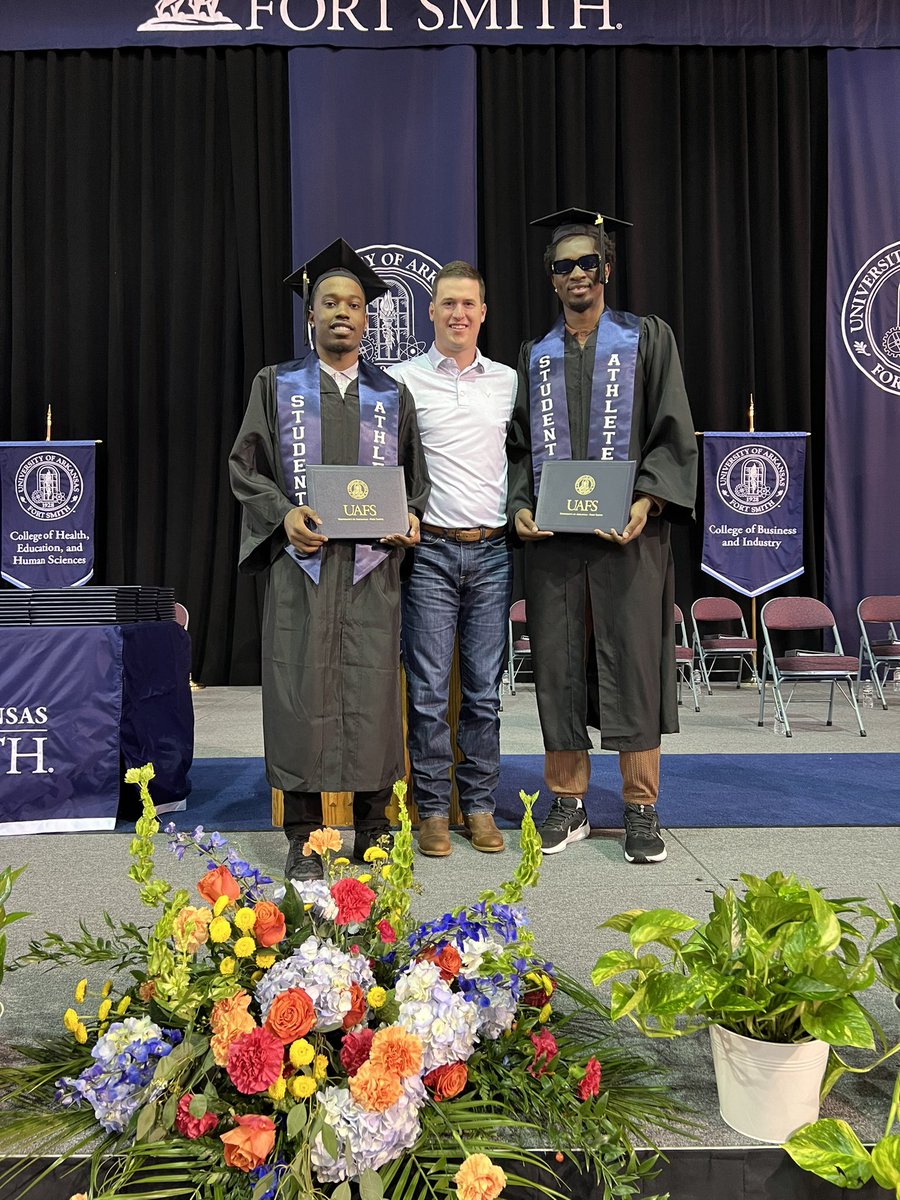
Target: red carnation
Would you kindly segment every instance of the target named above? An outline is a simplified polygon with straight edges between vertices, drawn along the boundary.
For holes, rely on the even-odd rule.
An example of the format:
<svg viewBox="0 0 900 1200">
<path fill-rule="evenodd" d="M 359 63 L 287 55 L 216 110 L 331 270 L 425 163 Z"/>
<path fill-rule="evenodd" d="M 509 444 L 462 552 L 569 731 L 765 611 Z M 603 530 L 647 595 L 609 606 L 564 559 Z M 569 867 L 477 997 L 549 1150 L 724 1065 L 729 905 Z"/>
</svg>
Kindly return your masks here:
<svg viewBox="0 0 900 1200">
<path fill-rule="evenodd" d="M 340 925 L 360 923 L 368 919 L 375 897 L 375 892 L 355 878 L 345 878 L 335 882 L 329 890 L 338 908 L 338 913 L 334 921 Z"/>
<path fill-rule="evenodd" d="M 585 1074 L 578 1087 L 579 1098 L 583 1101 L 598 1094 L 601 1077 L 601 1065 L 593 1055 L 586 1063 Z"/>
<path fill-rule="evenodd" d="M 191 1115 L 189 1109 L 193 1097 L 192 1093 L 185 1093 L 180 1099 L 178 1103 L 175 1120 L 175 1126 L 179 1133 L 191 1140 L 195 1140 L 214 1130 L 218 1123 L 218 1118 L 214 1113 L 207 1111 L 201 1118 L 196 1118 Z"/>
<path fill-rule="evenodd" d="M 396 942 L 397 936 L 390 922 L 386 919 L 383 919 L 377 923 L 377 929 L 382 942 L 389 944 Z"/>
<path fill-rule="evenodd" d="M 347 1034 L 343 1037 L 339 1058 L 348 1076 L 354 1076 L 363 1063 L 368 1060 L 374 1034 L 372 1030 L 367 1027 L 357 1032 Z"/>
<path fill-rule="evenodd" d="M 245 1094 L 254 1094 L 264 1091 L 280 1076 L 284 1050 L 282 1040 L 263 1026 L 237 1037 L 229 1046 L 226 1070 L 237 1090 Z"/>
<path fill-rule="evenodd" d="M 558 1047 L 554 1037 L 545 1027 L 538 1035 L 532 1033 L 530 1037 L 534 1047 L 534 1059 L 527 1069 L 528 1073 L 535 1078 L 540 1078 L 549 1068 L 550 1062 L 558 1053 Z"/>
</svg>

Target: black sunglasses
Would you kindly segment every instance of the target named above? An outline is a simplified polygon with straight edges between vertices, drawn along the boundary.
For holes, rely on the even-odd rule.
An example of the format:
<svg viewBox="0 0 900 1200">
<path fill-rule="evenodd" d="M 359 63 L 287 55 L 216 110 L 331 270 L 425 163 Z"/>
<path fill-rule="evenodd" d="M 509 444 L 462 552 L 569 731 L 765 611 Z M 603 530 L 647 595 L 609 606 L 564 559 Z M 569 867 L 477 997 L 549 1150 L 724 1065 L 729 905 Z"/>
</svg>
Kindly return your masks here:
<svg viewBox="0 0 900 1200">
<path fill-rule="evenodd" d="M 600 257 L 598 253 L 584 254 L 577 259 L 562 259 L 554 261 L 551 265 L 552 273 L 558 275 L 568 275 L 573 271 L 576 265 L 584 272 L 600 269 Z"/>
</svg>

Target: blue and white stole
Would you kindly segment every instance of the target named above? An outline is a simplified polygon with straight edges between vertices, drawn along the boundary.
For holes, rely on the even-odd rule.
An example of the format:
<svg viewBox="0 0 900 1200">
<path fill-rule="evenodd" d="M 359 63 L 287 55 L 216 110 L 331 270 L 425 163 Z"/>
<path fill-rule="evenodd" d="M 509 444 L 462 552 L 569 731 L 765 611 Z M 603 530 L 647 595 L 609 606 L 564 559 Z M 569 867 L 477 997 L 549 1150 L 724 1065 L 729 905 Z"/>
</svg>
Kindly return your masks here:
<svg viewBox="0 0 900 1200">
<path fill-rule="evenodd" d="M 633 314 L 604 308 L 598 327 L 592 379 L 587 457 L 593 460 L 629 459 L 635 380 L 641 319 Z M 534 490 L 537 496 L 544 462 L 572 458 L 565 379 L 565 320 L 561 315 L 550 332 L 532 347 L 530 359 L 530 412 Z"/>
<path fill-rule="evenodd" d="M 277 420 L 281 461 L 288 493 L 297 506 L 307 504 L 306 466 L 322 463 L 320 361 L 313 351 L 305 359 L 277 364 L 275 371 Z M 399 385 L 389 375 L 360 359 L 358 375 L 360 420 L 358 464 L 362 466 L 397 465 L 398 457 Z M 353 583 L 359 582 L 389 555 L 392 548 L 358 542 L 355 547 Z M 319 582 L 321 567 L 321 550 L 311 555 L 303 555 L 289 544 L 286 551 L 315 584 Z"/>
</svg>

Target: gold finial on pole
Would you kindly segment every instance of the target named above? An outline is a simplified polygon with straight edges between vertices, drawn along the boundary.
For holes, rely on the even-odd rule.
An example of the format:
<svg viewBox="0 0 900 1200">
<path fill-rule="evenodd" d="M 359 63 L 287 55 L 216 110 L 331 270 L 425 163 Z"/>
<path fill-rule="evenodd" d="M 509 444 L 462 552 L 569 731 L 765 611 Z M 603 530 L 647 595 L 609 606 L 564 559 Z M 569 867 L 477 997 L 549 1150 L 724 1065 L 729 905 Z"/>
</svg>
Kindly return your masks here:
<svg viewBox="0 0 900 1200">
<path fill-rule="evenodd" d="M 749 432 L 755 432 L 755 407 L 752 393 L 750 392 L 748 417 L 749 419 Z"/>
<path fill-rule="evenodd" d="M 52 427 L 52 419 L 51 406 L 48 404 L 46 416 L 46 435 L 45 439 L 48 443 L 51 441 Z"/>
</svg>

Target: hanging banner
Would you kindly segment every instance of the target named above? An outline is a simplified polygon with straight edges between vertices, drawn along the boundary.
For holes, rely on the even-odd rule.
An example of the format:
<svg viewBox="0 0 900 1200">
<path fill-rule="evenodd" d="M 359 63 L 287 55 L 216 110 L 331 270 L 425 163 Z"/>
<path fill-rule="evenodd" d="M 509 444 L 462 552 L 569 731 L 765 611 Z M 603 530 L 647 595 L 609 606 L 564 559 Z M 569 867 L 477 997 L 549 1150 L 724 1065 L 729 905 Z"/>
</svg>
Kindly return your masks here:
<svg viewBox="0 0 900 1200">
<path fill-rule="evenodd" d="M 122 698 L 122 632 L 115 626 L 71 628 L 29 626 L 0 628 L 0 834 L 8 834 L 114 828 L 119 798 L 119 726 Z"/>
<path fill-rule="evenodd" d="M 160 45 L 174 47 L 262 44 L 380 48 L 461 44 L 510 45 L 621 44 L 818 46 L 875 47 L 900 45 L 900 28 L 896 0 L 855 0 L 853 4 L 832 0 L 792 0 L 778 4 L 762 4 L 757 0 L 562 0 L 94 0 L 78 5 L 69 0 L 6 0 L 0 32 L 0 49 L 17 50 L 98 48 Z"/>
<path fill-rule="evenodd" d="M 93 556 L 95 489 L 95 442 L 30 442 L 0 443 L 0 571 L 4 580 L 20 588 L 67 588 L 85 584 L 93 574 Z"/>
<path fill-rule="evenodd" d="M 900 418 L 900 158 L 885 148 L 897 144 L 896 116 L 900 105 L 900 50 L 879 53 L 834 51 L 828 55 L 828 205 L 826 333 L 825 600 L 835 615 L 845 645 L 858 639 L 856 605 L 865 595 L 900 594 L 900 558 L 895 551 L 893 498 L 897 475 L 897 434 Z M 886 532 L 891 551 L 885 551 Z"/>
<path fill-rule="evenodd" d="M 389 286 L 389 292 L 368 305 L 368 329 L 360 348 L 361 356 L 382 368 L 426 352 L 434 336 L 428 312 L 435 274 L 445 262 L 461 258 L 474 264 L 477 254 L 477 216 L 476 57 L 473 48 L 457 47 L 425 55 L 411 49 L 374 54 L 350 50 L 340 56 L 340 103 L 355 116 L 342 125 L 339 136 L 322 136 L 334 123 L 335 54 L 329 50 L 296 51 L 289 56 L 294 262 L 299 264 L 342 236 Z M 304 352 L 302 304 L 295 303 L 295 338 L 298 357 Z M 447 97 L 453 95 L 453 137 L 447 135 Z M 360 114 L 376 111 L 379 120 L 357 119 Z M 365 180 L 378 180 L 378 186 L 359 186 Z"/>
<path fill-rule="evenodd" d="M 755 597 L 803 573 L 803 509 L 806 433 L 730 433 L 704 432 L 704 533 L 701 569 L 745 596 Z"/>
</svg>

